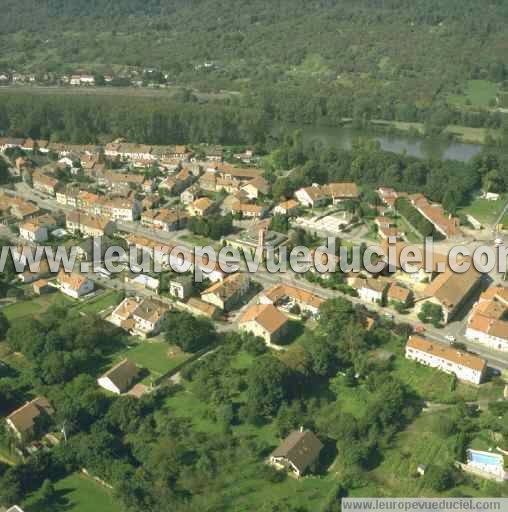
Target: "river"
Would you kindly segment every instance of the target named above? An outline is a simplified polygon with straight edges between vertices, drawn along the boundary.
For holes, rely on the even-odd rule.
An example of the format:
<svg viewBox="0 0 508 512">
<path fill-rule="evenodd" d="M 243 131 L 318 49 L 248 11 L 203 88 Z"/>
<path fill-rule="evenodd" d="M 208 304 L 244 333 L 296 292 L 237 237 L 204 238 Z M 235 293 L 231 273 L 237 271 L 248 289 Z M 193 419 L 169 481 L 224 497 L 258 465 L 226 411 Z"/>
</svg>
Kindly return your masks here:
<svg viewBox="0 0 508 512">
<path fill-rule="evenodd" d="M 387 134 L 374 130 L 359 130 L 348 127 L 332 127 L 314 126 L 286 125 L 284 129 L 289 131 L 301 129 L 305 143 L 319 141 L 327 145 L 332 144 L 342 149 L 350 149 L 355 138 L 366 137 L 378 141 L 383 150 L 400 154 L 405 153 L 416 158 L 447 160 L 455 160 L 465 162 L 469 161 L 482 150 L 483 146 L 476 144 L 469 144 L 440 139 L 409 136 L 402 134 Z"/>
</svg>

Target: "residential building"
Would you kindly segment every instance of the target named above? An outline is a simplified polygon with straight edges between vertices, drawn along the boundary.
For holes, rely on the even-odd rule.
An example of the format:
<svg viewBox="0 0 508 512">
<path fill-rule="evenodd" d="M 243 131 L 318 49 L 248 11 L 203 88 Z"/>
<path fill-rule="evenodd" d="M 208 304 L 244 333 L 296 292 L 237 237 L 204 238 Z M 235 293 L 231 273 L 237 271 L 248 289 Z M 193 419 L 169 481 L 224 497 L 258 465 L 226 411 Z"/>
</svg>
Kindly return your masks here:
<svg viewBox="0 0 508 512">
<path fill-rule="evenodd" d="M 410 303 L 412 295 L 412 291 L 397 284 L 393 283 L 388 287 L 387 297 L 388 301 L 406 305 Z"/>
<path fill-rule="evenodd" d="M 323 445 L 313 432 L 301 429 L 298 431 L 293 431 L 284 440 L 271 454 L 269 458 L 269 463 L 279 469 L 285 469 L 291 472 L 297 477 L 303 476 L 304 474 L 317 468 L 320 453 L 323 447 Z"/>
<path fill-rule="evenodd" d="M 87 214 L 78 210 L 76 210 L 67 214 L 66 219 L 66 228 L 73 233 L 79 232 L 84 236 L 88 237 L 109 236 L 114 232 L 116 228 L 114 223 L 110 220 L 104 217 Z"/>
<path fill-rule="evenodd" d="M 201 300 L 193 297 L 188 300 L 187 305 L 192 312 L 197 315 L 201 315 L 211 319 L 217 319 L 220 315 L 220 309 L 216 306 L 212 304 L 204 302 Z"/>
<path fill-rule="evenodd" d="M 363 302 L 372 303 L 380 303 L 383 298 L 383 294 L 388 285 L 387 281 L 380 278 L 376 279 L 370 278 L 355 278 L 351 286 L 356 289 L 358 293 L 359 297 Z"/>
<path fill-rule="evenodd" d="M 357 200 L 359 197 L 359 192 L 356 184 L 351 182 L 334 182 L 324 186 L 324 192 L 331 200 L 334 205 L 347 200 Z"/>
<path fill-rule="evenodd" d="M 161 325 L 165 317 L 170 310 L 170 306 L 158 300 L 150 298 L 129 298 L 124 299 L 114 310 L 109 318 L 112 323 L 126 330 L 131 333 L 145 338 L 159 333 Z"/>
<path fill-rule="evenodd" d="M 231 209 L 231 213 L 239 215 L 246 218 L 256 218 L 260 219 L 264 217 L 267 211 L 264 206 L 248 203 L 244 203 L 237 201 L 232 204 Z"/>
<path fill-rule="evenodd" d="M 34 428 L 38 419 L 39 418 L 44 415 L 51 416 L 54 414 L 54 410 L 46 397 L 38 397 L 27 403 L 7 416 L 6 420 L 7 426 L 19 439 L 23 439 L 34 434 Z"/>
<path fill-rule="evenodd" d="M 303 312 L 308 313 L 316 317 L 319 313 L 319 309 L 323 303 L 324 299 L 312 293 L 298 287 L 280 283 L 275 285 L 268 289 L 261 292 L 259 296 L 259 304 L 271 304 L 285 311 L 291 311 L 295 305 Z"/>
<path fill-rule="evenodd" d="M 44 242 L 48 240 L 48 232 L 46 227 L 40 225 L 35 221 L 31 221 L 23 223 L 19 226 L 20 236 L 24 239 L 36 243 L 40 243 Z"/>
<path fill-rule="evenodd" d="M 179 230 L 184 228 L 187 222 L 188 218 L 187 214 L 176 209 L 172 210 L 163 208 L 162 209 L 148 210 L 141 214 L 141 224 L 146 227 L 157 229 L 168 232 Z"/>
<path fill-rule="evenodd" d="M 468 320 L 465 336 L 470 340 L 478 342 L 492 349 L 507 352 L 508 350 L 508 288 L 500 287 L 493 287 L 484 292 L 480 297 L 478 302 L 474 305 Z"/>
<path fill-rule="evenodd" d="M 431 341 L 419 336 L 411 336 L 406 345 L 406 358 L 445 372 L 451 374 L 455 375 L 458 379 L 475 384 L 480 384 L 485 376 L 487 368 L 486 362 L 477 356 L 442 343 Z"/>
<path fill-rule="evenodd" d="M 65 273 L 62 269 L 58 275 L 57 279 L 60 286 L 60 290 L 65 294 L 76 299 L 94 291 L 94 282 L 83 275 L 75 272 L 69 273 Z"/>
<path fill-rule="evenodd" d="M 310 187 L 301 188 L 295 192 L 295 197 L 299 204 L 305 207 L 318 207 L 323 205 L 327 202 L 328 198 L 326 194 L 319 185 L 315 184 Z"/>
<path fill-rule="evenodd" d="M 250 279 L 247 273 L 236 273 L 227 276 L 221 281 L 215 283 L 201 293 L 201 300 L 214 305 L 225 311 L 229 311 L 239 304 L 241 299 L 248 291 L 250 283 Z"/>
<path fill-rule="evenodd" d="M 189 205 L 199 198 L 202 194 L 200 189 L 199 184 L 194 184 L 189 187 L 180 194 L 180 198 L 181 202 L 185 205 Z"/>
<path fill-rule="evenodd" d="M 54 196 L 56 195 L 56 191 L 59 184 L 59 182 L 56 178 L 47 175 L 40 172 L 34 172 L 32 178 L 33 188 L 41 192 Z"/>
<path fill-rule="evenodd" d="M 247 195 L 250 200 L 254 200 L 269 193 L 270 187 L 267 181 L 261 176 L 257 176 L 257 177 L 251 180 L 244 185 L 240 187 Z"/>
<path fill-rule="evenodd" d="M 132 362 L 127 359 L 123 359 L 97 380 L 99 386 L 111 392 L 119 395 L 127 392 L 131 388 L 139 373 L 137 366 Z"/>
<path fill-rule="evenodd" d="M 196 216 L 203 217 L 208 215 L 211 213 L 215 206 L 212 200 L 206 197 L 202 197 L 197 199 L 188 206 L 188 211 L 190 216 Z"/>
<path fill-rule="evenodd" d="M 266 343 L 270 346 L 281 341 L 287 330 L 288 322 L 288 317 L 271 304 L 259 304 L 250 307 L 244 312 L 239 321 L 239 326 L 241 330 L 251 333 L 264 339 Z"/>
<path fill-rule="evenodd" d="M 275 206 L 273 212 L 274 214 L 283 215 L 290 217 L 292 216 L 296 216 L 298 209 L 299 204 L 295 199 L 292 199 L 282 202 Z"/>
<path fill-rule="evenodd" d="M 170 295 L 177 298 L 182 301 L 186 300 L 191 296 L 193 288 L 193 281 L 192 276 L 180 276 L 176 279 L 169 280 L 169 291 Z"/>
<path fill-rule="evenodd" d="M 427 301 L 441 306 L 443 311 L 444 318 L 444 322 L 447 323 L 457 314 L 463 304 L 467 302 L 478 288 L 481 281 L 481 274 L 475 269 L 473 264 L 470 264 L 468 270 L 462 273 L 457 273 L 450 269 L 438 275 L 426 288 L 422 293 L 423 300 L 419 302 L 420 307 Z"/>
</svg>

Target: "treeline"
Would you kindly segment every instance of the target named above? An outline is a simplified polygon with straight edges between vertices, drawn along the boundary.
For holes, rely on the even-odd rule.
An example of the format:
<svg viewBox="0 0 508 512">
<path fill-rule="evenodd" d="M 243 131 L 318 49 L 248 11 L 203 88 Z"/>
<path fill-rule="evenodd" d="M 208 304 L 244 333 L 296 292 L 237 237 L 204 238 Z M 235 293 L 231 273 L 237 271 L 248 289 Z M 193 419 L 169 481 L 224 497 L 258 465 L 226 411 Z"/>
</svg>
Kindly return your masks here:
<svg viewBox="0 0 508 512">
<path fill-rule="evenodd" d="M 267 124 L 262 115 L 254 110 L 221 103 L 190 103 L 158 98 L 133 98 L 122 96 L 48 96 L 15 93 L 0 95 L 0 125 L 4 133 L 14 136 L 50 139 L 55 142 L 88 143 L 98 142 L 102 138 L 123 137 L 132 142 L 153 144 L 196 143 L 239 144 L 264 142 L 267 130 Z"/>
</svg>

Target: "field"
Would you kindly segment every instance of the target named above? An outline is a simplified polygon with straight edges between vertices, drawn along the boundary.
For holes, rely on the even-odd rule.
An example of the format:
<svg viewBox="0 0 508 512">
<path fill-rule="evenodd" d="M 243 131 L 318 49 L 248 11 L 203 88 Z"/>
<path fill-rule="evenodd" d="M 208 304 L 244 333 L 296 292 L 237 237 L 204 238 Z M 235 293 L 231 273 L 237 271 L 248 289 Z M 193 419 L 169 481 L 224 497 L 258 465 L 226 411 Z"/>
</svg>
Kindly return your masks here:
<svg viewBox="0 0 508 512">
<path fill-rule="evenodd" d="M 491 225 L 496 221 L 506 203 L 506 198 L 503 197 L 497 201 L 491 201 L 479 198 L 474 199 L 470 205 L 459 210 L 459 213 L 470 215 L 483 224 Z"/>
<path fill-rule="evenodd" d="M 36 317 L 41 315 L 51 306 L 55 304 L 67 305 L 71 306 L 75 303 L 72 299 L 68 298 L 57 292 L 40 296 L 27 301 L 20 302 L 7 306 L 1 310 L 10 322 L 15 321 L 27 316 Z"/>
<path fill-rule="evenodd" d="M 57 496 L 51 510 L 58 512 L 121 512 L 122 508 L 115 500 L 110 490 L 87 477 L 79 474 L 73 474 L 55 483 L 55 488 Z M 30 499 L 28 499 L 24 505 L 24 509 L 28 512 L 32 512 L 30 505 Z"/>
<path fill-rule="evenodd" d="M 156 339 L 154 340 L 145 340 L 137 343 L 131 348 L 122 353 L 120 357 L 126 357 L 140 366 L 147 369 L 150 373 L 150 377 L 157 378 L 177 367 L 189 358 L 189 354 L 184 353 L 177 346 L 172 346 L 161 340 Z"/>
<path fill-rule="evenodd" d="M 97 296 L 83 303 L 76 306 L 76 309 L 83 313 L 88 314 L 100 314 L 103 310 L 111 309 L 115 306 L 121 301 L 122 297 L 121 293 L 111 290 L 104 292 Z"/>
<path fill-rule="evenodd" d="M 497 85 L 492 82 L 484 80 L 469 80 L 464 87 L 464 93 L 459 95 L 450 95 L 448 99 L 449 103 L 460 106 L 488 107 L 492 100 L 495 100 L 498 89 Z"/>
</svg>

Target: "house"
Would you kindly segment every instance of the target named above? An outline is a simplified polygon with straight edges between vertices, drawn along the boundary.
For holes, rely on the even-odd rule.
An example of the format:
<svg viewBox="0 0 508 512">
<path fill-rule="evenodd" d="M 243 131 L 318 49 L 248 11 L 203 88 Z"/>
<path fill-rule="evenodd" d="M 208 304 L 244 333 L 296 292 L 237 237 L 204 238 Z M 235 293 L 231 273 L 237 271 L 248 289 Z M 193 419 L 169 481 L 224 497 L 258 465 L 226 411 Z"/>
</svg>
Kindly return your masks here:
<svg viewBox="0 0 508 512">
<path fill-rule="evenodd" d="M 176 191 L 177 187 L 177 183 L 175 178 L 170 176 L 168 177 L 167 177 L 158 185 L 158 189 L 167 191 L 168 193 L 172 193 Z"/>
<path fill-rule="evenodd" d="M 37 419 L 45 415 L 50 416 L 54 415 L 54 410 L 47 399 L 44 397 L 38 397 L 12 412 L 6 419 L 7 427 L 20 439 L 33 434 Z"/>
<path fill-rule="evenodd" d="M 199 198 L 201 194 L 201 190 L 199 186 L 199 184 L 195 184 L 189 187 L 180 194 L 180 198 L 181 202 L 185 205 L 189 205 Z"/>
<path fill-rule="evenodd" d="M 244 312 L 239 321 L 239 326 L 241 330 L 251 333 L 264 339 L 266 343 L 270 346 L 282 340 L 283 337 L 287 330 L 288 324 L 288 317 L 271 304 L 260 304 L 251 306 Z"/>
<path fill-rule="evenodd" d="M 213 201 L 206 197 L 203 197 L 198 199 L 191 203 L 188 207 L 189 215 L 202 217 L 206 216 L 210 214 L 214 207 Z"/>
<path fill-rule="evenodd" d="M 35 172 L 32 177 L 33 188 L 41 192 L 54 196 L 56 195 L 56 191 L 59 184 L 59 181 L 55 178 L 47 175 L 40 172 Z"/>
<path fill-rule="evenodd" d="M 397 192 L 392 188 L 384 187 L 380 187 L 377 191 L 379 197 L 383 204 L 390 208 L 394 208 L 396 199 L 407 194 L 402 194 Z"/>
<path fill-rule="evenodd" d="M 278 215 L 282 215 L 290 217 L 292 216 L 296 216 L 298 209 L 299 204 L 296 200 L 292 199 L 282 202 L 275 206 L 273 213 Z"/>
<path fill-rule="evenodd" d="M 297 287 L 281 283 L 275 285 L 259 294 L 259 304 L 271 304 L 283 310 L 290 311 L 296 305 L 302 312 L 306 312 L 313 316 L 319 315 L 319 309 L 323 303 L 324 299 L 312 293 Z"/>
<path fill-rule="evenodd" d="M 182 301 L 187 300 L 192 293 L 193 287 L 193 281 L 192 276 L 181 276 L 176 279 L 169 280 L 169 291 L 170 295 L 177 298 Z"/>
<path fill-rule="evenodd" d="M 127 392 L 131 387 L 138 375 L 139 371 L 136 365 L 127 359 L 123 359 L 97 380 L 99 386 L 111 392 L 119 395 Z"/>
<path fill-rule="evenodd" d="M 406 345 L 406 358 L 445 372 L 454 375 L 460 380 L 466 381 L 475 384 L 480 384 L 485 376 L 487 369 L 486 361 L 477 356 L 442 343 L 431 341 L 419 336 L 411 336 Z"/>
<path fill-rule="evenodd" d="M 299 204 L 305 207 L 318 207 L 323 205 L 327 202 L 328 198 L 327 194 L 325 193 L 319 185 L 315 184 L 310 187 L 301 188 L 295 192 L 295 197 Z"/>
<path fill-rule="evenodd" d="M 132 313 L 132 317 L 135 323 L 134 332 L 142 337 L 146 337 L 157 334 L 160 330 L 161 325 L 170 309 L 169 305 L 157 300 L 149 298 L 145 298 Z"/>
<path fill-rule="evenodd" d="M 190 298 L 187 305 L 192 312 L 197 315 L 201 315 L 211 319 L 216 319 L 220 316 L 220 312 L 219 308 L 209 303 L 203 302 L 202 300 L 195 298 Z"/>
<path fill-rule="evenodd" d="M 247 195 L 250 200 L 254 200 L 269 193 L 270 187 L 267 181 L 261 176 L 258 176 L 239 188 L 247 194 Z"/>
<path fill-rule="evenodd" d="M 48 233 L 47 228 L 40 225 L 34 221 L 32 222 L 26 222 L 20 225 L 19 230 L 22 238 L 31 242 L 40 243 L 44 242 L 48 240 Z"/>
<path fill-rule="evenodd" d="M 22 508 L 16 505 L 15 505 L 11 507 L 5 512 L 24 512 Z"/>
<path fill-rule="evenodd" d="M 474 305 L 471 314 L 468 319 L 465 335 L 469 340 L 478 342 L 492 349 L 507 352 L 508 350 L 508 288 L 500 287 L 493 287 L 484 292 L 480 297 L 478 302 Z"/>
<path fill-rule="evenodd" d="M 129 297 L 123 300 L 114 310 L 109 318 L 112 323 L 134 334 L 141 336 L 145 338 L 149 336 L 157 334 L 165 317 L 170 310 L 170 306 L 158 300 L 147 298 L 142 299 Z"/>
<path fill-rule="evenodd" d="M 420 307 L 427 301 L 441 306 L 443 311 L 444 318 L 444 322 L 448 323 L 479 287 L 481 280 L 481 273 L 476 270 L 473 264 L 470 264 L 468 270 L 462 273 L 455 273 L 452 269 L 448 269 L 444 272 L 439 274 L 425 289 L 422 293 L 424 299 L 419 302 Z"/>
<path fill-rule="evenodd" d="M 301 429 L 300 430 L 291 432 L 288 436 L 271 454 L 269 458 L 269 463 L 279 469 L 286 469 L 291 472 L 297 477 L 301 477 L 306 473 L 316 469 L 319 458 L 323 445 L 313 432 Z"/>
<path fill-rule="evenodd" d="M 141 214 L 141 224 L 147 227 L 157 229 L 168 232 L 179 230 L 184 228 L 189 217 L 183 212 L 181 212 L 177 209 L 173 210 L 162 208 L 164 209 L 152 210 L 147 210 Z"/>
<path fill-rule="evenodd" d="M 348 200 L 355 200 L 359 198 L 359 192 L 356 184 L 351 182 L 334 182 L 324 186 L 323 189 L 324 193 L 332 200 L 332 204 L 335 205 L 341 202 Z"/>
<path fill-rule="evenodd" d="M 387 286 L 387 282 L 381 279 L 365 278 L 355 278 L 352 283 L 352 287 L 357 290 L 358 294 L 360 298 L 363 302 L 373 303 L 377 303 L 381 302 L 383 298 L 383 294 Z"/>
<path fill-rule="evenodd" d="M 44 277 L 48 277 L 51 273 L 48 261 L 45 257 L 40 261 L 36 272 L 32 272 L 28 269 L 21 273 L 17 274 L 17 278 L 24 284 L 29 284 L 34 282 Z M 34 251 L 31 252 L 34 254 Z"/>
<path fill-rule="evenodd" d="M 406 305 L 410 303 L 410 300 L 412 296 L 412 292 L 408 289 L 401 286 L 393 282 L 388 288 L 387 297 L 388 301 Z"/>
<path fill-rule="evenodd" d="M 249 203 L 244 203 L 237 201 L 232 204 L 231 209 L 231 213 L 239 215 L 246 218 L 263 218 L 266 213 L 266 207 L 258 205 Z"/>
<path fill-rule="evenodd" d="M 249 289 L 250 279 L 248 275 L 244 273 L 234 273 L 236 274 L 229 275 L 222 280 L 215 283 L 201 293 L 201 300 L 214 305 L 225 311 L 229 311 L 234 308 Z"/>
<path fill-rule="evenodd" d="M 73 233 L 80 232 L 83 236 L 90 237 L 95 237 L 107 235 L 109 236 L 114 232 L 116 228 L 114 223 L 108 219 L 104 217 L 87 214 L 78 210 L 76 210 L 67 214 L 66 219 L 66 228 Z"/>
<path fill-rule="evenodd" d="M 54 288 L 49 285 L 49 281 L 45 279 L 40 279 L 32 283 L 32 288 L 35 295 L 42 295 L 49 292 Z"/>
<path fill-rule="evenodd" d="M 67 273 L 61 270 L 58 275 L 57 280 L 60 286 L 60 290 L 65 294 L 76 299 L 94 291 L 94 282 L 90 280 L 85 276 L 75 272 Z"/>
</svg>

